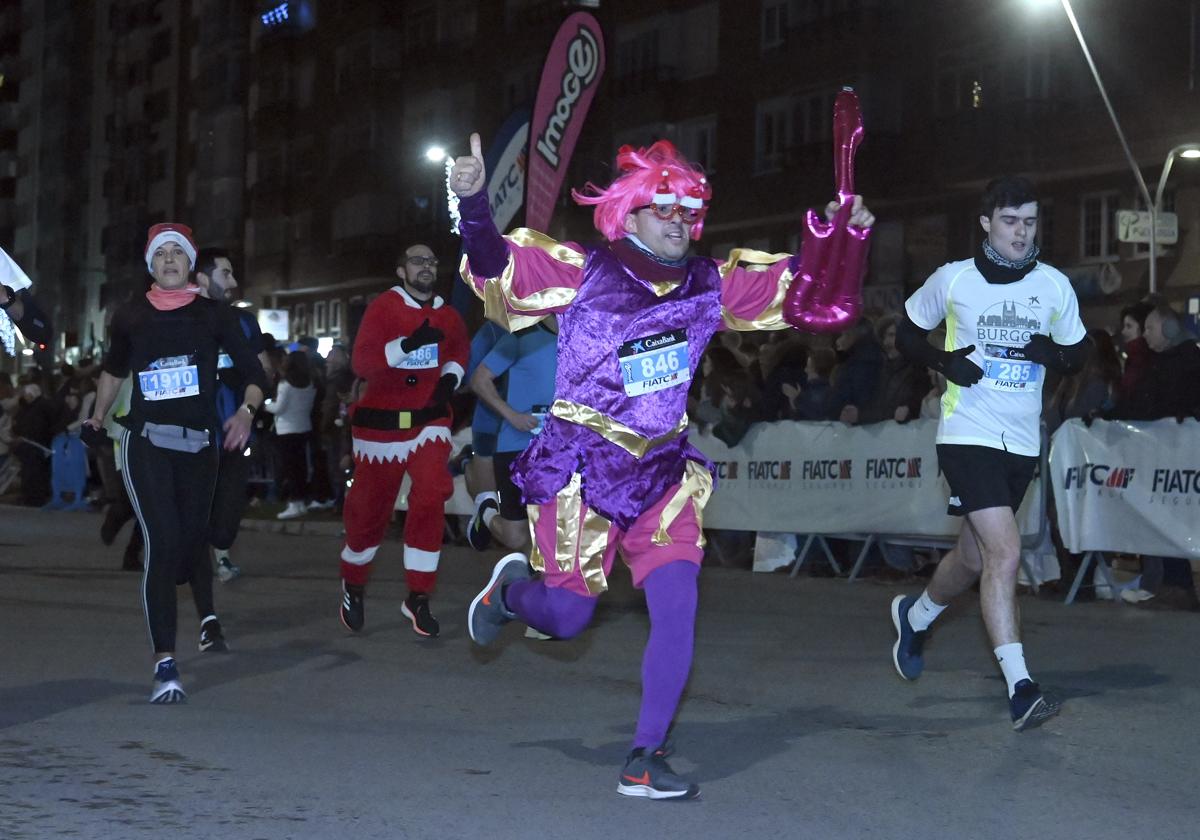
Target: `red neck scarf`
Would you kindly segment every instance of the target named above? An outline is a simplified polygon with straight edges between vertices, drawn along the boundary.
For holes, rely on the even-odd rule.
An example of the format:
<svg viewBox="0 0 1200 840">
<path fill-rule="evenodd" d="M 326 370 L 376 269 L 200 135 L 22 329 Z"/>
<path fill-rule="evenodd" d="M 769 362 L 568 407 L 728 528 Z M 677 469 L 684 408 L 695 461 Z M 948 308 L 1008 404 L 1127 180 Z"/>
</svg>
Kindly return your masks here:
<svg viewBox="0 0 1200 840">
<path fill-rule="evenodd" d="M 199 286 L 195 284 L 189 284 L 182 289 L 167 290 L 154 283 L 146 293 L 147 300 L 158 310 L 163 311 L 174 310 L 190 304 L 200 292 Z"/>
</svg>

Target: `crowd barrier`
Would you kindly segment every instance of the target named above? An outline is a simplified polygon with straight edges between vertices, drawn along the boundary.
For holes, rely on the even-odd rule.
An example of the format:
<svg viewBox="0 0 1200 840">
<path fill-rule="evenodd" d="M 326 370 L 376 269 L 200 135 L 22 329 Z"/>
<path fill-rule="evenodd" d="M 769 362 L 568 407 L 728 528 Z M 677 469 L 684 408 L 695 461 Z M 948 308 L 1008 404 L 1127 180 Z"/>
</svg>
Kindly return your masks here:
<svg viewBox="0 0 1200 840">
<path fill-rule="evenodd" d="M 832 537 L 862 542 L 848 578 L 855 581 L 873 545 L 898 545 L 945 550 L 954 544 L 962 521 L 947 514 L 948 486 L 938 470 L 935 443 L 937 420 L 916 420 L 902 425 L 892 421 L 855 427 L 838 422 L 784 422 L 755 424 L 733 448 L 713 436 L 692 431 L 691 441 L 717 465 L 718 483 L 705 511 L 706 528 L 802 534 L 805 540 L 791 567 L 794 576 L 813 547 L 820 547 L 837 571 L 841 571 L 826 541 Z M 1048 546 L 1046 507 L 1040 476 L 1035 479 L 1018 513 L 1025 576 L 1032 584 L 1059 577 L 1058 564 Z"/>
<path fill-rule="evenodd" d="M 1050 452 L 1049 474 L 1056 504 L 1058 527 L 1067 550 L 1084 556 L 1066 601 L 1072 602 L 1092 562 L 1104 582 L 1116 592 L 1105 555 L 1114 552 L 1200 560 L 1200 423 L 1190 418 L 1182 423 L 1167 419 L 1147 422 L 1095 421 L 1090 427 L 1078 420 L 1068 421 L 1055 433 Z"/>
<path fill-rule="evenodd" d="M 944 550 L 953 545 L 962 521 L 946 514 L 948 488 L 937 467 L 934 420 L 918 420 L 903 424 L 888 422 L 855 427 L 835 422 L 784 422 L 755 424 L 735 447 L 693 428 L 689 439 L 717 465 L 717 485 L 704 513 L 706 528 L 801 535 L 803 539 L 792 564 L 793 576 L 813 550 L 822 550 L 838 569 L 826 540 L 836 538 L 861 541 L 849 578 L 856 579 L 872 546 L 895 545 Z M 1025 577 L 1034 584 L 1059 577 L 1058 564 L 1050 547 L 1047 494 L 1055 498 L 1058 524 L 1065 547 L 1084 558 L 1067 599 L 1072 601 L 1092 562 L 1102 580 L 1116 591 L 1104 554 L 1116 552 L 1200 559 L 1200 422 L 1167 420 L 1141 423 L 1067 421 L 1048 442 L 1043 434 L 1042 466 L 1018 512 Z M 446 513 L 469 516 L 474 508 L 460 475 Z M 454 435 L 453 452 L 470 442 L 469 428 Z M 404 508 L 407 481 L 396 506 Z"/>
</svg>

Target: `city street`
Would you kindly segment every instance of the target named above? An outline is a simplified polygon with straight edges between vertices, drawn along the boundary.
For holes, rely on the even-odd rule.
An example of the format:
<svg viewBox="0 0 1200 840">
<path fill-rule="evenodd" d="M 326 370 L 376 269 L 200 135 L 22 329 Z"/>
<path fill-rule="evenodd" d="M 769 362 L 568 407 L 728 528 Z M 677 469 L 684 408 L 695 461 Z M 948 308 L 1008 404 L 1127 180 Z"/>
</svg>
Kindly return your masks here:
<svg viewBox="0 0 1200 840">
<path fill-rule="evenodd" d="M 615 788 L 639 703 L 640 654 L 648 623 L 643 602 L 620 572 L 590 631 L 572 642 L 536 642 L 510 626 L 493 650 L 473 647 L 464 627 L 466 607 L 500 553 L 447 548 L 434 604 L 443 636 L 428 642 L 415 637 L 399 610 L 404 591 L 399 542 L 383 545 L 366 599 L 366 632 L 353 637 L 338 622 L 338 536 L 243 532 L 234 550 L 245 576 L 217 589 L 217 603 L 232 652 L 200 655 L 196 648 L 197 622 L 186 587 L 180 591 L 180 668 L 190 702 L 174 708 L 148 705 L 152 663 L 135 574 L 118 571 L 125 531 L 111 549 L 99 543 L 100 516 L 0 506 L 0 839 L 58 838 L 480 838 L 920 838 L 1196 838 L 1200 615 L 1149 611 L 1102 602 L 1072 605 L 1028 597 L 1021 600 L 1027 654 L 1035 677 L 1065 701 L 1064 713 L 1039 730 L 1017 735 L 1010 730 L 1004 683 L 982 631 L 977 604 L 958 604 L 937 621 L 921 682 L 906 685 L 893 672 L 888 604 L 897 587 L 717 568 L 704 570 L 694 672 L 674 730 L 676 770 L 693 776 L 703 788 L 699 801 L 669 804 L 620 797 Z"/>
</svg>

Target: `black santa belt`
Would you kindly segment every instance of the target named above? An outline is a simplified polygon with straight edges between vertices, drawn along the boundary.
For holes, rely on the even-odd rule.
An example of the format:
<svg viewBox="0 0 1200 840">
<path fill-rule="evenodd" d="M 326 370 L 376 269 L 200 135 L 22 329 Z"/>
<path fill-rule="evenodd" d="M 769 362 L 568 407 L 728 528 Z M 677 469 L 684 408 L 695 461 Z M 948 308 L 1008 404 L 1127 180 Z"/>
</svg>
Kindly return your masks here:
<svg viewBox="0 0 1200 840">
<path fill-rule="evenodd" d="M 424 425 L 433 420 L 449 416 L 448 405 L 441 403 L 414 410 L 397 410 L 362 407 L 355 409 L 352 418 L 352 426 L 384 431 L 405 430 Z"/>
</svg>

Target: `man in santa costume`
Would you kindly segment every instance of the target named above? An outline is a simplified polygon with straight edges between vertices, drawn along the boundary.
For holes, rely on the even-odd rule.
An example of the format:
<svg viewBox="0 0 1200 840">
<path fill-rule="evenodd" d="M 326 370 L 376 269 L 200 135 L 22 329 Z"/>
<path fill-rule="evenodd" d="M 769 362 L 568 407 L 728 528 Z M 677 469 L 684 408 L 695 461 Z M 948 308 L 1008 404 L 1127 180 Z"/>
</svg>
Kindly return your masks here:
<svg viewBox="0 0 1200 840">
<path fill-rule="evenodd" d="M 341 554 L 342 602 L 339 616 L 348 629 L 357 632 L 364 626 L 364 595 L 372 561 L 385 534 L 405 475 L 411 478 L 404 532 L 404 562 L 409 593 L 400 609 L 419 636 L 437 637 L 440 625 L 430 611 L 429 596 L 435 585 L 444 528 L 444 506 L 454 490 L 447 464 L 451 449 L 451 397 L 463 377 L 468 355 L 468 338 L 460 315 L 433 292 L 438 261 L 428 246 L 416 243 L 399 257 L 396 273 L 401 282 L 374 300 L 366 309 L 351 355 L 354 373 L 366 381 L 365 393 L 352 409 L 351 418 L 355 474 L 344 504 L 345 543 Z"/>
</svg>

